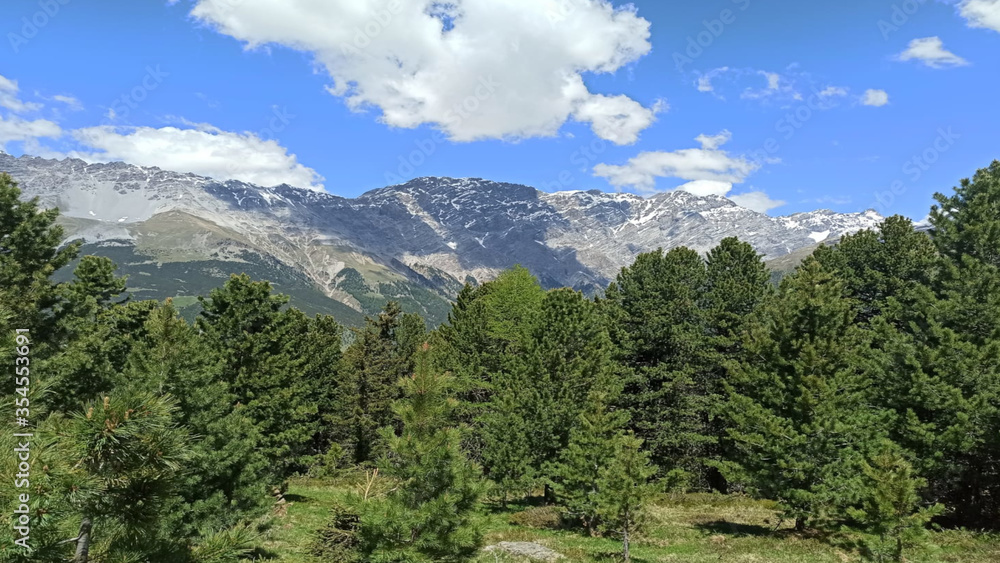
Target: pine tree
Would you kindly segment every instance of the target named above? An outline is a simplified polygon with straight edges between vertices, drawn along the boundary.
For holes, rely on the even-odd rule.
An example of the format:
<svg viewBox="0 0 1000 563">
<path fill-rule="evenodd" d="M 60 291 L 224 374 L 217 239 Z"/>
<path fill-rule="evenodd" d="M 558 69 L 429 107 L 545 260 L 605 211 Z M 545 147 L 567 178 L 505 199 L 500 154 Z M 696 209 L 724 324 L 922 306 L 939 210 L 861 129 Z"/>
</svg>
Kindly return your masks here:
<svg viewBox="0 0 1000 563">
<path fill-rule="evenodd" d="M 108 555 L 133 556 L 148 552 L 159 523 L 165 515 L 164 507 L 173 492 L 181 465 L 188 455 L 187 442 L 191 437 L 176 424 L 173 416 L 176 408 L 171 398 L 127 391 L 114 393 L 86 407 L 86 411 L 75 416 L 64 430 L 66 451 L 78 473 L 75 486 L 79 490 L 71 497 L 80 515 L 79 534 L 75 541 L 74 563 L 105 559 Z M 96 546 L 100 555 L 90 553 Z"/>
<path fill-rule="evenodd" d="M 58 344 L 55 326 L 58 320 L 52 309 L 61 301 L 57 284 L 50 279 L 51 275 L 71 262 L 76 256 L 81 245 L 79 241 L 63 246 L 64 230 L 55 223 L 59 213 L 57 209 L 40 210 L 38 197 L 22 202 L 21 191 L 7 173 L 0 173 L 0 299 L 10 307 L 11 322 L 19 328 L 28 328 L 37 338 L 36 355 L 47 353 L 45 348 L 56 348 Z"/>
<path fill-rule="evenodd" d="M 492 286 L 488 284 L 479 287 L 466 283 L 459 293 L 445 323 L 434 332 L 432 339 L 437 339 L 437 346 L 433 347 L 435 364 L 439 369 L 452 373 L 456 380 L 456 390 L 460 399 L 466 404 L 479 405 L 488 400 L 489 395 L 487 390 L 490 379 L 490 373 L 498 371 L 495 363 L 486 357 L 492 345 L 488 324 L 484 295 Z"/>
<path fill-rule="evenodd" d="M 487 409 L 478 418 L 478 436 L 481 447 L 483 465 L 488 468 L 487 474 L 501 496 L 501 502 L 505 506 L 510 499 L 524 496 L 538 477 L 532 463 L 533 459 L 530 437 L 532 413 L 526 412 L 525 405 L 515 390 L 504 387 L 494 395 Z"/>
<path fill-rule="evenodd" d="M 64 292 L 70 301 L 83 304 L 88 301 L 93 303 L 92 309 L 105 308 L 126 291 L 127 276 L 117 277 L 115 273 L 118 267 L 109 257 L 83 256 L 80 262 L 74 270 L 74 280 L 64 288 Z"/>
<path fill-rule="evenodd" d="M 867 230 L 844 236 L 836 246 L 821 246 L 813 255 L 827 269 L 844 282 L 845 295 L 853 300 L 858 308 L 857 322 L 868 323 L 880 315 L 904 330 L 908 322 L 920 319 L 914 313 L 915 305 L 927 296 L 939 279 L 942 264 L 932 241 L 925 233 L 918 232 L 910 220 L 899 216 L 887 218 L 876 230 Z"/>
<path fill-rule="evenodd" d="M 715 490 L 726 492 L 728 485 L 717 467 L 731 456 L 725 419 L 720 412 L 725 402 L 726 364 L 744 360 L 743 335 L 758 314 L 773 298 L 774 288 L 771 282 L 771 275 L 760 254 L 750 245 L 735 238 L 726 238 L 706 255 L 706 283 L 701 302 L 705 317 L 708 346 L 701 373 L 693 390 L 701 419 L 701 432 L 705 437 L 699 455 L 705 484 Z"/>
<path fill-rule="evenodd" d="M 716 441 L 707 425 L 711 409 L 706 376 L 711 351 L 705 310 L 702 301 L 707 280 L 706 264 L 696 251 L 685 248 L 676 248 L 664 254 L 661 250 L 640 255 L 632 266 L 624 268 L 608 289 L 603 304 L 610 321 L 613 339 L 619 345 L 618 358 L 626 382 L 621 404 L 629 411 L 632 429 L 650 448 L 655 463 L 665 470 L 673 470 L 675 475 L 694 477 L 704 485 L 703 461 Z"/>
<path fill-rule="evenodd" d="M 931 233 L 935 244 L 941 253 L 959 263 L 966 257 L 1000 269 L 1000 161 L 994 161 L 989 167 L 978 171 L 972 179 L 963 179 L 952 195 L 935 194 L 938 205 L 931 208 L 930 221 L 933 226 Z"/>
<path fill-rule="evenodd" d="M 449 321 L 438 330 L 443 345 L 435 351 L 437 366 L 455 375 L 458 395 L 464 404 L 458 415 L 471 423 L 491 398 L 496 376 L 509 368 L 511 357 L 523 351 L 534 317 L 540 309 L 545 293 L 538 281 L 527 269 L 517 266 L 500 274 L 496 279 L 478 287 L 466 285 L 460 293 L 449 316 Z"/>
<path fill-rule="evenodd" d="M 377 317 L 367 319 L 365 327 L 357 332 L 355 340 L 344 353 L 341 365 L 342 380 L 337 392 L 337 402 L 341 418 L 335 424 L 341 442 L 356 463 L 374 462 L 384 451 L 385 444 L 379 431 L 382 427 L 395 425 L 393 406 L 401 396 L 398 381 L 412 371 L 414 351 L 411 338 L 402 338 L 406 334 L 400 331 L 402 311 L 398 303 L 390 302 Z"/>
<path fill-rule="evenodd" d="M 362 551 L 369 560 L 408 562 L 457 562 L 470 560 L 481 546 L 482 536 L 475 516 L 484 489 L 479 467 L 468 459 L 461 448 L 461 430 L 448 425 L 455 402 L 449 395 L 450 378 L 432 371 L 426 347 L 416 357 L 416 372 L 402 381 L 405 398 L 397 403 L 395 410 L 402 423 L 402 431 L 397 434 L 390 426 L 382 430 L 390 450 L 385 469 L 387 474 L 400 482 L 384 499 L 371 499 L 362 504 L 359 534 Z"/>
<path fill-rule="evenodd" d="M 203 309 L 196 322 L 208 344 L 222 362 L 220 377 L 228 385 L 244 415 L 252 420 L 262 440 L 261 447 L 272 466 L 277 480 L 282 479 L 301 467 L 301 462 L 318 430 L 317 407 L 309 391 L 308 383 L 301 378 L 305 361 L 297 352 L 297 347 L 308 331 L 306 317 L 296 309 L 282 310 L 289 299 L 283 295 L 273 295 L 271 285 L 266 282 L 254 282 L 245 274 L 231 277 L 222 288 L 213 290 L 208 299 L 200 298 Z"/>
<path fill-rule="evenodd" d="M 342 328 L 332 316 L 322 315 L 309 319 L 307 333 L 300 343 L 297 354 L 306 360 L 300 377 L 308 386 L 311 402 L 316 404 L 318 427 L 310 445 L 310 454 L 316 458 L 326 455 L 333 447 L 335 452 L 343 449 L 337 442 L 341 432 L 337 427 L 340 415 L 337 397 L 345 377 L 340 373 L 342 358 Z"/>
<path fill-rule="evenodd" d="M 187 322 L 182 319 L 169 301 L 152 312 L 144 328 L 147 336 L 131 350 L 121 387 L 175 397 L 178 405 L 175 420 L 194 435 L 182 480 L 177 484 L 178 502 L 173 511 L 170 536 L 193 539 L 204 529 L 223 530 L 263 515 L 270 501 L 269 492 L 271 469 L 268 460 L 259 449 L 261 439 L 251 420 L 244 415 L 228 385 L 219 375 L 222 366 L 216 357 Z"/>
<path fill-rule="evenodd" d="M 949 518 L 967 525 L 986 525 L 1000 514 L 1000 506 L 992 491 L 1000 490 L 1000 477 L 994 469 L 1000 456 L 998 439 L 1000 414 L 1000 342 L 981 346 L 968 341 L 935 318 L 948 309 L 950 302 L 935 300 L 919 307 L 926 312 L 926 324 L 905 332 L 884 321 L 876 320 L 873 333 L 884 358 L 883 374 L 872 388 L 872 402 L 889 410 L 886 426 L 891 439 L 903 447 L 918 473 L 927 479 L 926 497 L 953 507 Z"/>
<path fill-rule="evenodd" d="M 702 303 L 705 310 L 711 335 L 717 339 L 714 345 L 721 352 L 733 357 L 740 344 L 740 337 L 755 313 L 768 303 L 774 292 L 770 279 L 770 273 L 761 255 L 749 244 L 732 237 L 722 240 L 718 246 L 709 251 L 706 257 L 706 280 Z"/>
<path fill-rule="evenodd" d="M 547 470 L 556 496 L 566 507 L 570 515 L 580 520 L 589 533 L 594 534 L 601 522 L 598 508 L 602 492 L 599 484 L 604 467 L 614 459 L 623 438 L 627 417 L 624 412 L 609 409 L 604 393 L 596 391 L 589 396 L 585 409 L 578 417 L 578 422 L 571 430 L 567 447 L 560 452 L 559 459 Z"/>
<path fill-rule="evenodd" d="M 604 393 L 608 401 L 616 400 L 621 388 L 613 378 L 612 347 L 603 320 L 594 304 L 578 292 L 567 289 L 557 289 L 547 293 L 540 309 L 525 352 L 498 384 L 507 393 L 515 394 L 520 415 L 526 421 L 529 431 L 527 435 L 533 471 L 538 476 L 546 475 L 551 464 L 555 463 L 570 441 L 570 433 L 592 392 Z"/>
<path fill-rule="evenodd" d="M 749 485 L 764 497 L 780 501 L 801 531 L 810 519 L 835 518 L 856 501 L 863 488 L 859 480 L 861 464 L 882 436 L 879 414 L 868 405 L 866 392 L 877 372 L 877 363 L 870 352 L 867 334 L 854 324 L 855 308 L 843 295 L 843 286 L 814 260 L 808 260 L 792 277 L 783 280 L 778 298 L 767 315 L 747 338 L 748 360 L 732 365 L 733 392 L 726 407 L 731 436 L 737 448 L 737 460 L 749 478 Z"/>
<path fill-rule="evenodd" d="M 905 342 L 893 362 L 894 373 L 914 380 L 913 390 L 906 398 L 893 401 L 898 420 L 906 422 L 897 438 L 914 452 L 913 458 L 929 481 L 928 496 L 942 500 L 955 511 L 948 517 L 967 526 L 990 526 L 1000 515 L 1000 360 L 1000 161 L 994 161 L 989 167 L 980 170 L 970 179 L 963 179 L 952 195 L 936 194 L 930 217 L 932 241 L 943 258 L 935 284 L 936 295 L 919 304 L 923 315 L 894 343 Z"/>
<path fill-rule="evenodd" d="M 904 551 L 927 544 L 927 533 L 926 526 L 929 521 L 943 512 L 944 507 L 940 505 L 919 508 L 921 501 L 918 492 L 927 482 L 914 476 L 910 464 L 897 452 L 891 443 L 886 443 L 870 462 L 864 464 L 863 469 L 866 480 L 866 490 L 859 508 L 850 509 L 849 514 L 862 528 L 875 538 L 867 544 L 869 558 L 876 562 L 903 561 Z"/>
<path fill-rule="evenodd" d="M 857 306 L 858 322 L 870 329 L 871 346 L 881 352 L 884 364 L 877 385 L 872 385 L 871 402 L 888 410 L 887 426 L 891 439 L 903 447 L 920 474 L 927 478 L 926 496 L 956 507 L 950 517 L 974 525 L 991 520 L 997 506 L 990 507 L 991 471 L 982 471 L 996 455 L 990 452 L 996 410 L 989 405 L 1000 387 L 997 347 L 989 335 L 995 332 L 997 278 L 991 273 L 992 267 L 961 253 L 961 249 L 976 246 L 968 236 L 979 228 L 968 221 L 983 212 L 970 209 L 984 205 L 989 218 L 988 182 L 979 181 L 974 187 L 970 182 L 957 198 L 942 198 L 952 211 L 935 219 L 942 222 L 944 240 L 937 241 L 916 230 L 910 221 L 901 217 L 888 218 L 878 229 L 846 236 L 835 247 L 821 247 L 814 256 L 844 283 L 845 293 Z"/>
<path fill-rule="evenodd" d="M 53 393 L 47 398 L 57 410 L 70 410 L 100 395 L 110 392 L 132 343 L 141 340 L 141 326 L 152 306 L 151 302 L 126 303 L 128 298 L 115 301 L 125 290 L 126 277 L 115 277 L 116 265 L 109 259 L 85 255 L 74 271 L 74 278 L 70 283 L 59 285 L 58 292 L 61 298 L 54 312 L 58 319 L 54 325 L 58 340 L 64 343 L 54 355 L 47 359 L 45 371 L 52 376 Z"/>
<path fill-rule="evenodd" d="M 942 292 L 950 302 L 950 317 L 947 324 L 976 344 L 984 345 L 991 341 L 1000 340 L 1000 235 L 1000 161 L 994 161 L 989 168 L 979 170 L 971 180 L 965 178 L 950 197 L 939 193 L 935 197 L 939 205 L 932 207 L 930 218 L 932 239 L 940 253 L 948 259 L 948 268 L 942 276 Z"/>
<path fill-rule="evenodd" d="M 640 531 L 647 521 L 646 509 L 654 491 L 648 480 L 656 473 L 656 468 L 650 462 L 648 454 L 642 450 L 642 442 L 632 434 L 617 436 L 613 444 L 613 451 L 607 462 L 600 469 L 594 501 L 596 505 L 596 514 L 600 518 L 602 530 L 622 537 L 623 559 L 627 563 L 631 560 L 630 545 L 635 534 Z"/>
</svg>

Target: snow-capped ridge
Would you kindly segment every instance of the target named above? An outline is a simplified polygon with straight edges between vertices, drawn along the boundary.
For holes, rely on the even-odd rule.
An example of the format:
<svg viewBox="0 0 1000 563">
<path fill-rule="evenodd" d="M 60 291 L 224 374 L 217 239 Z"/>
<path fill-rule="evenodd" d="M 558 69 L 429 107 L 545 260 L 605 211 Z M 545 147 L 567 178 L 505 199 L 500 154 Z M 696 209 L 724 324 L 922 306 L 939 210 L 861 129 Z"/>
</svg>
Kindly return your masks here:
<svg viewBox="0 0 1000 563">
<path fill-rule="evenodd" d="M 524 185 L 477 178 L 424 177 L 369 191 L 353 199 L 284 184 L 264 187 L 236 180 L 222 180 L 117 162 L 89 164 L 79 159 L 52 160 L 0 154 L 0 170 L 11 173 L 28 196 L 39 196 L 45 205 L 58 206 L 67 217 L 86 219 L 85 237 L 133 236 L 136 228 L 152 219 L 175 211 L 216 226 L 251 246 L 297 268 L 336 296 L 336 276 L 349 259 L 396 269 L 402 276 L 431 270 L 460 284 L 470 277 L 482 281 L 517 263 L 530 268 L 548 286 L 602 288 L 641 252 L 685 246 L 705 253 L 727 237 L 740 237 L 768 257 L 776 257 L 876 225 L 883 220 L 874 210 L 847 214 L 823 210 L 773 217 L 747 209 L 724 197 L 675 191 L 648 196 L 596 190 L 571 190 L 549 193 Z"/>
</svg>

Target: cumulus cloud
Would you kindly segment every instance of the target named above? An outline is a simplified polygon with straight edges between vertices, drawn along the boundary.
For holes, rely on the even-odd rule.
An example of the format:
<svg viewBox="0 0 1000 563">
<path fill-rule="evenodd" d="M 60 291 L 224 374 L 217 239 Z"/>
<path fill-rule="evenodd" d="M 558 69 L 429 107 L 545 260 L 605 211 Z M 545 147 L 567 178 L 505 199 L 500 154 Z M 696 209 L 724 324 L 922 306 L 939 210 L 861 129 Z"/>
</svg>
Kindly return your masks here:
<svg viewBox="0 0 1000 563">
<path fill-rule="evenodd" d="M 7 115 L 0 114 L 0 150 L 9 142 L 36 143 L 38 138 L 58 138 L 64 133 L 57 123 L 46 119 L 27 119 L 17 114 L 37 111 L 43 107 L 41 103 L 27 102 L 20 99 L 18 82 L 0 75 L 0 107 L 8 110 Z"/>
<path fill-rule="evenodd" d="M 784 206 L 787 202 L 780 200 L 775 200 L 771 198 L 763 191 L 754 191 L 746 193 L 727 196 L 730 200 L 739 205 L 760 213 L 765 213 L 773 209 Z"/>
<path fill-rule="evenodd" d="M 735 184 L 741 183 L 751 174 L 758 169 L 759 165 L 743 157 L 732 156 L 719 148 L 731 140 L 732 136 L 727 129 L 715 135 L 700 134 L 695 140 L 701 145 L 701 149 L 686 149 L 673 152 L 644 152 L 629 160 L 627 164 L 619 166 L 600 164 L 594 167 L 594 175 L 606 178 L 611 184 L 619 188 L 633 188 L 643 193 L 655 193 L 656 178 L 676 178 L 688 181 L 673 189 L 691 193 L 698 196 L 716 196 L 727 197 L 738 205 L 763 213 L 783 205 L 787 202 L 772 199 L 764 191 L 754 191 L 730 196 Z"/>
<path fill-rule="evenodd" d="M 576 119 L 591 123 L 593 132 L 599 137 L 620 145 L 634 144 L 638 139 L 639 132 L 649 126 L 652 122 L 656 113 L 664 110 L 667 106 L 666 102 L 661 101 L 656 103 L 652 109 L 646 109 L 626 96 L 622 95 L 612 97 L 600 95 L 593 95 L 580 105 L 575 114 Z"/>
<path fill-rule="evenodd" d="M 0 107 L 6 108 L 16 113 L 21 113 L 40 110 L 42 106 L 41 104 L 21 101 L 18 96 L 19 88 L 17 80 L 12 80 L 0 75 Z"/>
<path fill-rule="evenodd" d="M 918 61 L 931 68 L 937 69 L 969 65 L 968 61 L 944 48 L 943 41 L 937 36 L 915 39 L 910 42 L 907 49 L 895 57 L 900 61 Z"/>
<path fill-rule="evenodd" d="M 967 19 L 971 27 L 991 29 L 1000 33 L 1000 0 L 962 0 L 958 6 L 961 15 Z"/>
<path fill-rule="evenodd" d="M 873 89 L 868 89 L 862 97 L 861 103 L 866 106 L 879 107 L 886 106 L 889 102 L 889 95 L 885 90 Z"/>
<path fill-rule="evenodd" d="M 97 126 L 75 130 L 73 135 L 77 141 L 92 150 L 77 151 L 68 155 L 92 162 L 120 160 L 142 166 L 154 166 L 175 171 L 193 173 L 219 179 L 234 179 L 269 186 L 286 183 L 297 187 L 322 190 L 322 177 L 315 171 L 299 163 L 297 158 L 274 140 L 264 140 L 251 133 L 242 134 L 222 131 L 210 126 L 187 129 L 172 127 L 161 128 Z"/>
<path fill-rule="evenodd" d="M 731 139 L 731 132 L 724 131 L 716 135 L 701 135 L 696 139 L 703 147 L 668 152 L 658 151 L 640 153 L 623 165 L 598 164 L 594 169 L 594 175 L 608 179 L 609 183 L 619 188 L 629 187 L 647 193 L 655 191 L 657 178 L 678 178 L 689 182 L 688 191 L 698 190 L 704 192 L 727 193 L 734 183 L 740 183 L 760 166 L 744 157 L 734 157 L 719 148 Z"/>
<path fill-rule="evenodd" d="M 430 123 L 457 141 L 555 136 L 567 120 L 589 123 L 596 135 L 617 144 L 630 144 L 655 121 L 656 111 L 626 96 L 590 93 L 581 76 L 586 72 L 611 73 L 649 53 L 650 24 L 630 7 L 616 8 L 604 0 L 464 0 L 455 3 L 436 0 L 240 0 L 197 0 L 191 16 L 253 48 L 281 45 L 311 53 L 334 81 L 328 92 L 343 98 L 350 109 L 360 111 L 372 108 L 380 112 L 380 120 L 392 127 L 411 128 Z"/>
<path fill-rule="evenodd" d="M 62 136 L 62 131 L 59 125 L 52 121 L 41 119 L 29 121 L 16 116 L 5 117 L 0 114 L 0 145 L 13 141 L 27 141 L 39 138 L 56 138 Z"/>
</svg>

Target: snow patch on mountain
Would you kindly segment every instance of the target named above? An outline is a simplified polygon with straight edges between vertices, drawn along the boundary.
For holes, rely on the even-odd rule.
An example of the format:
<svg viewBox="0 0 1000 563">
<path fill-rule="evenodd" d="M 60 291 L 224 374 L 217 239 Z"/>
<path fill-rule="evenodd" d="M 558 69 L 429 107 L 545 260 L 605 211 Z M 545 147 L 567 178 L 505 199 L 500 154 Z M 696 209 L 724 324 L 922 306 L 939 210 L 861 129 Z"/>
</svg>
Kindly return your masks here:
<svg viewBox="0 0 1000 563">
<path fill-rule="evenodd" d="M 607 193 L 596 190 L 545 193 L 528 186 L 471 178 L 418 178 L 406 183 L 373 190 L 353 199 L 287 186 L 262 187 L 238 181 L 225 181 L 122 163 L 90 164 L 74 159 L 58 160 L 0 155 L 0 171 L 8 172 L 21 184 L 26 196 L 39 196 L 45 205 L 58 206 L 66 216 L 91 221 L 81 234 L 90 239 L 116 236 L 167 212 L 179 211 L 225 229 L 253 247 L 303 271 L 333 296 L 336 275 L 349 263 L 366 262 L 411 278 L 415 271 L 440 271 L 458 283 L 470 277 L 482 281 L 517 263 L 530 268 L 548 286 L 602 288 L 641 252 L 685 246 L 705 253 L 726 237 L 740 237 L 770 259 L 876 225 L 883 220 L 875 211 L 843 214 L 825 210 L 774 217 L 747 209 L 721 196 L 698 196 L 679 190 L 645 198 L 628 193 Z"/>
</svg>

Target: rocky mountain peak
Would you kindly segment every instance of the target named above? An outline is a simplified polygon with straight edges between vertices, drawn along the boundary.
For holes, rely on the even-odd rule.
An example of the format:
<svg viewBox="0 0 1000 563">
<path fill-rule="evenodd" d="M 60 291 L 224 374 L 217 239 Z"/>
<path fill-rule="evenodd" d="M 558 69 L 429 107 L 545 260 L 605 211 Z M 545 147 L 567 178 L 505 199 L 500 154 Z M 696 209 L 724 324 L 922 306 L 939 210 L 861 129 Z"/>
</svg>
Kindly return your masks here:
<svg viewBox="0 0 1000 563">
<path fill-rule="evenodd" d="M 134 239 L 140 244 L 157 246 L 157 240 L 172 240 L 166 230 L 182 228 L 160 217 L 191 217 L 186 226 L 194 235 L 212 226 L 227 238 L 301 271 L 328 294 L 341 297 L 344 270 L 362 272 L 371 283 L 383 284 L 388 280 L 408 280 L 445 293 L 468 279 L 484 281 L 517 263 L 528 267 L 547 285 L 600 290 L 641 252 L 684 245 L 704 253 L 727 237 L 738 237 L 751 243 L 759 252 L 773 258 L 876 225 L 883 219 L 873 211 L 845 214 L 824 210 L 774 217 L 747 209 L 725 198 L 675 191 L 648 196 L 593 190 L 546 193 L 529 186 L 477 178 L 426 177 L 370 191 L 354 199 L 283 185 L 265 187 L 234 180 L 219 181 L 201 176 L 121 163 L 89 164 L 75 159 L 55 160 L 0 155 L 0 170 L 9 172 L 21 185 L 26 196 L 39 196 L 48 205 L 58 206 L 67 218 L 77 220 L 78 233 L 92 239 Z M 212 255 L 212 248 L 199 249 Z"/>
</svg>

